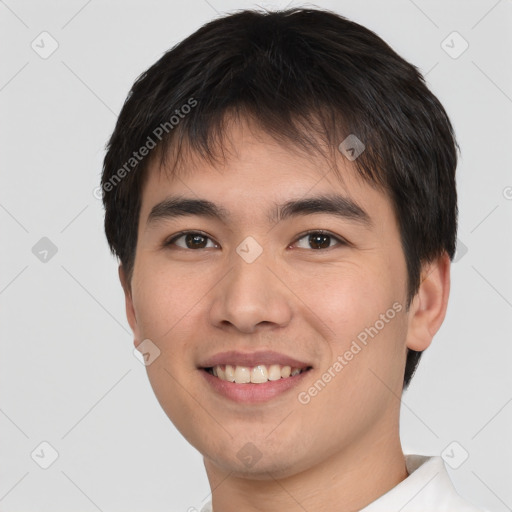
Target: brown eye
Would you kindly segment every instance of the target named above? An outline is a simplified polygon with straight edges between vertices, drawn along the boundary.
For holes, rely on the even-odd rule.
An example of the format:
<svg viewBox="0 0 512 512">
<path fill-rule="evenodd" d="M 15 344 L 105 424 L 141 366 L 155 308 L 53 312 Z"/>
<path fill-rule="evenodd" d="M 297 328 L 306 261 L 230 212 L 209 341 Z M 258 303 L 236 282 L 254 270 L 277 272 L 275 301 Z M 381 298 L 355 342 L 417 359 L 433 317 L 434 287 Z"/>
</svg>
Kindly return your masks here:
<svg viewBox="0 0 512 512">
<path fill-rule="evenodd" d="M 312 249 L 316 250 L 323 249 L 327 249 L 332 247 L 331 242 L 338 242 L 338 245 L 344 245 L 345 243 L 343 240 L 329 233 L 321 231 L 313 231 L 306 234 L 297 240 L 296 244 L 298 244 L 299 248 Z M 306 240 L 301 244 L 300 240 Z"/>
<path fill-rule="evenodd" d="M 209 237 L 199 232 L 194 232 L 183 232 L 178 235 L 174 237 L 165 244 L 167 246 L 175 245 L 181 248 L 186 249 L 202 249 L 216 246 Z M 212 242 L 209 246 L 208 241 Z"/>
</svg>

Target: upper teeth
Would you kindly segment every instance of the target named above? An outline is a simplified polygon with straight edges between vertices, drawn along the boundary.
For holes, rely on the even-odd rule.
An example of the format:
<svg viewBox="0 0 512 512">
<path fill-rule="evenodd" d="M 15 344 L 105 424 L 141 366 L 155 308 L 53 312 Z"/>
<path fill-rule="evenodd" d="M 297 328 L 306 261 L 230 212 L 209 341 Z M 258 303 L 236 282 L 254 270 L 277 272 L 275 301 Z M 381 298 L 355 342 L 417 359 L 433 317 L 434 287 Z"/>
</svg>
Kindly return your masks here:
<svg viewBox="0 0 512 512">
<path fill-rule="evenodd" d="M 222 380 L 238 383 L 263 383 L 269 381 L 273 381 L 299 374 L 303 370 L 300 368 L 292 368 L 289 366 L 282 366 L 278 364 L 273 364 L 268 366 L 264 365 L 258 365 L 254 367 L 238 366 L 229 365 L 217 365 L 212 368 L 213 374 Z"/>
</svg>

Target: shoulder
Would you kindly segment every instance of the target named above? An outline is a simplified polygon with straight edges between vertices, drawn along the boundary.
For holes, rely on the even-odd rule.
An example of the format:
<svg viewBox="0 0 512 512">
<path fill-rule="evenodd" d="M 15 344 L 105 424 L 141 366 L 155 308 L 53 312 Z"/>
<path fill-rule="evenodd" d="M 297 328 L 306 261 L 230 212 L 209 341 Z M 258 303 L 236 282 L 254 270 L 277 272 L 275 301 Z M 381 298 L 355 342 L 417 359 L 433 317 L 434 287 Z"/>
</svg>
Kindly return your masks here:
<svg viewBox="0 0 512 512">
<path fill-rule="evenodd" d="M 405 460 L 409 476 L 395 487 L 359 512 L 388 512 L 392 510 L 399 510 L 403 512 L 490 512 L 473 505 L 458 494 L 452 483 L 443 460 L 440 456 L 406 455 Z"/>
</svg>

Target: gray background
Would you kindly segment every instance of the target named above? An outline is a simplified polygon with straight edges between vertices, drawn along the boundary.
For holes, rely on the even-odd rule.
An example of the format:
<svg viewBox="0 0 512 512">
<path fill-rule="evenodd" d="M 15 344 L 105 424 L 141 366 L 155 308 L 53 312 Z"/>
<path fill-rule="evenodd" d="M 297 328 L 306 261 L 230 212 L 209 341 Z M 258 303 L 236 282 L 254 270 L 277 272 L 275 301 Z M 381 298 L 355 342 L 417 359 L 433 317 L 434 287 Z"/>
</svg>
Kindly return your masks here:
<svg viewBox="0 0 512 512">
<path fill-rule="evenodd" d="M 148 383 L 144 366 L 133 356 L 133 340 L 125 318 L 123 296 L 117 278 L 117 264 L 108 251 L 102 230 L 103 208 L 92 192 L 98 186 L 105 145 L 127 93 L 135 78 L 166 50 L 219 13 L 255 5 L 241 0 L 190 0 L 186 2 L 72 0 L 39 2 L 0 0 L 0 57 L 1 159 L 0 216 L 2 239 L 0 258 L 0 320 L 2 357 L 0 361 L 0 511 L 182 511 L 200 507 L 210 494 L 200 455 L 182 439 L 160 408 Z M 512 1 L 373 1 L 317 1 L 315 5 L 330 8 L 372 29 L 425 74 L 429 85 L 445 106 L 453 122 L 462 151 L 458 174 L 460 217 L 458 261 L 453 265 L 452 293 L 447 319 L 424 358 L 409 390 L 402 399 L 402 439 L 406 453 L 445 454 L 455 486 L 467 499 L 496 512 L 512 509 L 512 445 L 512 405 L 510 328 L 512 315 L 511 242 L 512 197 L 511 148 L 512 81 L 511 56 Z M 284 7 L 288 2 L 264 2 L 259 5 Z M 46 470 L 39 466 L 52 463 L 52 448 L 59 456 Z"/>
</svg>

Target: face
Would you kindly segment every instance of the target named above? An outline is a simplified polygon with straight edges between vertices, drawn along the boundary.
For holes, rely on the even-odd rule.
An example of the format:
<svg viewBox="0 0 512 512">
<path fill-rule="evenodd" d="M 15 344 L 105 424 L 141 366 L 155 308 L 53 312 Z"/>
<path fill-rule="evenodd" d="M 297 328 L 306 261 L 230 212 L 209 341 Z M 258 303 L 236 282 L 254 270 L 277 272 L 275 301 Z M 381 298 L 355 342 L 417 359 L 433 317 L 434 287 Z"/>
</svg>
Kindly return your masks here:
<svg viewBox="0 0 512 512">
<path fill-rule="evenodd" d="M 389 198 L 360 179 L 341 153 L 337 164 L 343 179 L 338 178 L 325 159 L 302 155 L 241 124 L 228 135 L 236 149 L 222 165 L 213 166 L 195 158 L 184 159 L 181 172 L 173 176 L 153 164 L 143 190 L 134 270 L 131 282 L 125 285 L 128 316 L 137 345 L 148 338 L 154 359 L 147 367 L 150 382 L 163 409 L 185 438 L 205 456 L 205 464 L 255 478 L 264 478 L 268 472 L 284 477 L 307 469 L 328 458 L 357 449 L 371 449 L 384 432 L 398 431 L 398 412 L 405 362 L 409 314 L 406 310 L 407 273 L 398 227 Z M 198 206 L 190 201 L 209 201 Z M 177 199 L 191 200 L 180 204 Z"/>
</svg>

